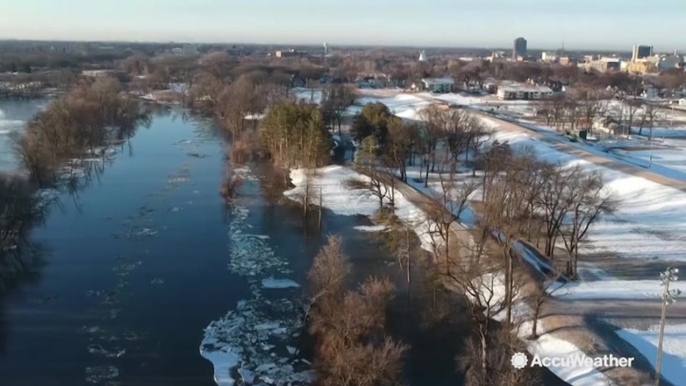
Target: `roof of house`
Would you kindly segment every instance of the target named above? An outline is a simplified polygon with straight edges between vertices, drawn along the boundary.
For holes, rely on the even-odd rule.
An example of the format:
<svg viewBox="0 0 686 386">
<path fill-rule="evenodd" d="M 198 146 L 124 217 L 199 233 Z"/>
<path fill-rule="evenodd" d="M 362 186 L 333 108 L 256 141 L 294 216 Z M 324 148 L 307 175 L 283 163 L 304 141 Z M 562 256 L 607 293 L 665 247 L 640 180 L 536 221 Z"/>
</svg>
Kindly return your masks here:
<svg viewBox="0 0 686 386">
<path fill-rule="evenodd" d="M 425 78 L 421 80 L 428 85 L 452 85 L 456 82 L 451 78 Z"/>
<path fill-rule="evenodd" d="M 550 87 L 544 86 L 525 84 L 509 84 L 505 85 L 501 85 L 500 88 L 507 92 L 543 92 L 552 93 L 552 89 Z"/>
</svg>

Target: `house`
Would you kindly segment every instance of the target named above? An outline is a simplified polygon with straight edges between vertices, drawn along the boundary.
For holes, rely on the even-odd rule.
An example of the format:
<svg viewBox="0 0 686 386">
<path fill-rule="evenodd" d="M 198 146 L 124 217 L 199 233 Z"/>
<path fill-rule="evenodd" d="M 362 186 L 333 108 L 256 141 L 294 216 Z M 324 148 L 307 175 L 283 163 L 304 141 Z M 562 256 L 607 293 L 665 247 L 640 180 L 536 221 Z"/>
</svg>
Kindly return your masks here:
<svg viewBox="0 0 686 386">
<path fill-rule="evenodd" d="M 426 78 L 422 79 L 422 83 L 423 89 L 429 91 L 433 93 L 448 93 L 452 91 L 455 83 L 452 78 Z"/>
<path fill-rule="evenodd" d="M 497 94 L 500 100 L 537 100 L 552 97 L 553 93 L 550 87 L 527 84 L 515 83 L 500 85 L 497 92 Z"/>
</svg>

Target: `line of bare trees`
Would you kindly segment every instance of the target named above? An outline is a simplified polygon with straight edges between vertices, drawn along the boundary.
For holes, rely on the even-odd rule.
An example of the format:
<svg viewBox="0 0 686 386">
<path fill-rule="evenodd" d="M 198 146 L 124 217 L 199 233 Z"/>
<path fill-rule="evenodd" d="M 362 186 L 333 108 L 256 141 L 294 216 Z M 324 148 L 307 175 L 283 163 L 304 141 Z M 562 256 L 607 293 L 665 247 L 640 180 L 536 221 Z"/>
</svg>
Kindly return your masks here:
<svg viewBox="0 0 686 386">
<path fill-rule="evenodd" d="M 134 132 L 139 122 L 146 118 L 135 99 L 123 91 L 118 81 L 110 77 L 102 77 L 92 81 L 84 81 L 78 84 L 67 94 L 50 103 L 45 111 L 39 113 L 27 125 L 26 130 L 13 136 L 14 149 L 23 166 L 30 172 L 34 180 L 40 184 L 51 184 L 56 177 L 56 172 L 67 159 L 83 157 L 86 152 L 93 154 L 97 148 L 129 138 Z"/>
<path fill-rule="evenodd" d="M 612 104 L 608 103 L 609 94 L 598 90 L 587 88 L 580 88 L 570 92 L 556 95 L 544 101 L 538 106 L 537 115 L 544 117 L 547 125 L 553 127 L 559 132 L 565 132 L 577 130 L 588 130 L 590 134 L 593 130 L 594 121 L 605 117 L 605 126 L 618 135 L 629 135 L 636 131 L 639 135 L 643 135 L 645 130 L 649 131 L 649 135 L 652 139 L 652 129 L 659 121 L 661 114 L 660 108 L 652 104 L 636 98 L 636 96 L 629 97 L 625 96 Z"/>
</svg>

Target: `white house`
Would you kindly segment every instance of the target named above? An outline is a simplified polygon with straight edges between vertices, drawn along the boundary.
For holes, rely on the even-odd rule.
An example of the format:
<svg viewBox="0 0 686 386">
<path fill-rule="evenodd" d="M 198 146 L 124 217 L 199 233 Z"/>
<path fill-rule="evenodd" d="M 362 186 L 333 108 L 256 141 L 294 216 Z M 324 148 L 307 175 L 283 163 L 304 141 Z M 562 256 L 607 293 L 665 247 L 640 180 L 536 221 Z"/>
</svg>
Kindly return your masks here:
<svg viewBox="0 0 686 386">
<path fill-rule="evenodd" d="M 454 86 L 454 80 L 451 78 L 427 78 L 422 80 L 422 84 L 424 89 L 434 93 L 448 93 L 452 91 Z"/>
<path fill-rule="evenodd" d="M 497 93 L 500 100 L 537 100 L 552 97 L 553 92 L 549 87 L 526 84 L 509 84 L 505 85 L 499 85 Z"/>
</svg>

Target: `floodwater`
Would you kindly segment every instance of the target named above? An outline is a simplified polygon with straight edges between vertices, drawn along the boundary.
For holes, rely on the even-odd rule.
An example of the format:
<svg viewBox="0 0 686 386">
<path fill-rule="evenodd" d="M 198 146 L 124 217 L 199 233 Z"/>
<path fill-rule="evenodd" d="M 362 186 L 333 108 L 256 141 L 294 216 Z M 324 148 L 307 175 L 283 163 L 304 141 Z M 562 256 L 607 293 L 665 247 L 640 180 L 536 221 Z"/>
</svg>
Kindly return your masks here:
<svg viewBox="0 0 686 386">
<path fill-rule="evenodd" d="M 303 223 L 301 210 L 289 204 L 268 205 L 265 198 L 272 194 L 260 181 L 267 174 L 261 166 L 240 170 L 245 179 L 235 206 L 228 207 L 218 193 L 225 171 L 225 141 L 209 120 L 188 118 L 184 109 L 164 108 L 154 114 L 150 127 L 143 127 L 100 168 L 100 173 L 90 175 L 74 193 L 63 192 L 43 226 L 33 230 L 30 241 L 38 257 L 26 278 L 18 278 L 17 284 L 0 298 L 0 384 L 4 386 L 28 385 L 73 386 L 79 385 L 214 386 L 213 365 L 200 352 L 208 335 L 203 331 L 211 323 L 218 323 L 241 304 L 254 304 L 261 318 L 273 317 L 262 306 L 286 303 L 296 310 L 312 259 L 330 234 L 340 234 L 357 273 L 404 276 L 402 271 L 393 269 L 394 260 L 373 235 L 353 230 L 354 225 L 369 225 L 367 218 L 339 216 L 325 210 L 321 229 Z M 453 371 L 455 355 L 459 353 L 465 325 L 441 325 L 429 331 L 403 321 L 416 312 L 400 300 L 393 314 L 393 333 L 413 346 L 407 370 L 412 384 L 459 385 L 463 379 Z M 260 279 L 272 277 L 297 281 L 301 288 L 264 289 Z M 255 367 L 266 354 L 256 351 L 246 361 Z M 294 347 L 296 338 L 289 334 L 282 343 Z M 256 247 L 259 260 L 240 260 L 252 255 Z M 248 232 L 254 236 L 250 244 L 241 243 Z M 272 261 L 274 265 L 261 270 L 263 261 Z M 442 339 L 443 334 L 452 334 L 451 339 Z"/>
<path fill-rule="evenodd" d="M 47 105 L 48 101 L 45 97 L 32 100 L 4 100 L 0 99 L 0 171 L 9 171 L 17 169 L 17 162 L 11 150 L 10 138 L 9 137 L 12 132 L 21 131 L 26 123 L 39 111 Z"/>
</svg>

